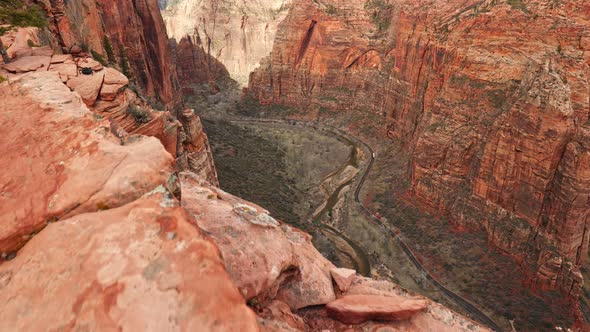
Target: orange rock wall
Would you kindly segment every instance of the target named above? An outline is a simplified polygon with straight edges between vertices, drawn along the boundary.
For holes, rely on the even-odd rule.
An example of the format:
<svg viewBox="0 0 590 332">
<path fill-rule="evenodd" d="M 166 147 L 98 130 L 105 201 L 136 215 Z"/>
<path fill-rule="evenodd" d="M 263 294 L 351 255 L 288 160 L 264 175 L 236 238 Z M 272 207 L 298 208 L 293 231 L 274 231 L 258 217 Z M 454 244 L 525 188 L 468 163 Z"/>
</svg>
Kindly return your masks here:
<svg viewBox="0 0 590 332">
<path fill-rule="evenodd" d="M 141 88 L 146 96 L 161 102 L 169 110 L 181 103 L 181 97 L 177 81 L 175 69 L 168 43 L 166 31 L 156 0 L 124 1 L 102 0 L 78 0 L 62 1 L 37 0 L 37 2 L 48 11 L 52 30 L 63 48 L 68 49 L 76 45 L 88 50 L 92 50 L 101 55 L 106 61 L 111 60 L 117 63 L 120 68 L 127 67 L 125 74 Z M 109 60 L 108 43 L 113 52 Z"/>
<path fill-rule="evenodd" d="M 492 242 L 531 268 L 528 278 L 532 284 L 576 295 L 582 282 L 579 266 L 587 259 L 590 206 L 590 173 L 587 137 L 590 106 L 590 5 L 584 1 L 561 3 L 530 0 L 519 6 L 496 1 L 397 1 L 375 5 L 332 0 L 318 2 L 298 0 L 279 28 L 273 52 L 260 69 L 251 74 L 250 93 L 264 104 L 285 104 L 315 109 L 323 107 L 342 112 L 360 111 L 366 117 L 386 124 L 383 130 L 391 138 L 401 140 L 411 158 L 411 193 L 424 204 L 445 212 L 456 222 L 485 227 Z"/>
</svg>

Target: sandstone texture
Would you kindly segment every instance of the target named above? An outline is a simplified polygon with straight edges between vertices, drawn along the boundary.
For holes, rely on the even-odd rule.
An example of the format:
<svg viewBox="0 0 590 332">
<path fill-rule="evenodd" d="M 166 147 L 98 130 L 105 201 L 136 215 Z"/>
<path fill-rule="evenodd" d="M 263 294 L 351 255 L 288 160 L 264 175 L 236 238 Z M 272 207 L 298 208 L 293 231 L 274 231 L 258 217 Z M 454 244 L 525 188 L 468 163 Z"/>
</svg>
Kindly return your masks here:
<svg viewBox="0 0 590 332">
<path fill-rule="evenodd" d="M 424 300 L 416 299 L 401 299 L 392 297 L 363 295 L 348 295 L 330 303 L 326 307 L 329 315 L 344 323 L 351 324 L 356 324 L 371 320 L 391 321 L 408 319 L 427 308 L 427 304 Z"/>
<path fill-rule="evenodd" d="M 297 0 L 279 27 L 272 53 L 251 76 L 249 94 L 264 104 L 283 104 L 300 107 L 313 114 L 320 109 L 355 113 L 378 127 L 383 135 L 404 143 L 404 154 L 409 156 L 409 194 L 425 206 L 440 211 L 458 224 L 485 228 L 492 244 L 521 262 L 527 272 L 525 278 L 534 287 L 559 290 L 574 297 L 579 294 L 583 281 L 579 269 L 588 257 L 590 197 L 587 137 L 590 106 L 590 50 L 587 43 L 590 33 L 590 5 L 585 1 L 552 2 L 540 1 L 376 1 L 358 2 Z"/>
<path fill-rule="evenodd" d="M 55 71 L 35 71 L 15 76 L 0 85 L 0 122 L 4 139 L 1 144 L 3 174 L 0 178 L 0 330 L 14 331 L 77 330 L 99 331 L 110 330 L 135 331 L 302 331 L 328 325 L 332 331 L 361 331 L 389 328 L 405 331 L 429 330 L 446 331 L 487 331 L 475 323 L 425 298 L 416 298 L 394 284 L 357 277 L 345 292 L 335 292 L 332 272 L 347 277 L 351 271 L 339 271 L 312 246 L 310 236 L 273 218 L 262 208 L 225 193 L 194 172 L 176 173 L 173 158 L 157 138 L 138 135 L 117 135 L 123 130 L 117 120 L 101 118 L 99 111 L 87 108 L 78 92 L 69 89 Z M 350 305 L 350 297 L 378 298 L 372 305 L 380 310 L 378 315 Z M 330 303 L 339 310 L 351 310 L 360 318 L 353 323 L 325 308 Z M 371 320 L 394 317 L 383 303 L 405 310 L 403 315 L 397 311 L 395 322 L 379 323 Z M 413 301 L 425 304 L 422 311 L 408 304 Z"/>
<path fill-rule="evenodd" d="M 174 65 L 163 20 L 159 12 L 157 0 L 126 1 L 94 0 L 79 0 L 63 1 L 35 0 L 46 11 L 50 19 L 50 27 L 61 47 L 68 53 L 93 52 L 100 55 L 104 61 L 116 65 L 140 87 L 145 96 L 163 103 L 167 110 L 171 110 L 181 102 L 181 98 Z M 96 69 L 100 64 L 91 66 Z"/>
<path fill-rule="evenodd" d="M 291 6 L 291 0 L 248 0 L 244 1 L 228 0 L 182 0 L 178 1 L 170 1 L 166 4 L 162 13 L 169 36 L 179 41 L 183 39 L 190 41 L 204 51 L 205 56 L 213 57 L 223 64 L 233 79 L 246 86 L 251 72 L 259 66 L 260 60 L 269 55 L 272 50 L 278 24 L 283 20 Z M 184 71 L 183 67 L 179 61 L 179 68 Z M 207 69 L 211 72 L 212 66 L 208 65 Z M 186 64 L 186 59 L 180 61 Z M 187 47 L 186 43 L 181 47 Z"/>
</svg>

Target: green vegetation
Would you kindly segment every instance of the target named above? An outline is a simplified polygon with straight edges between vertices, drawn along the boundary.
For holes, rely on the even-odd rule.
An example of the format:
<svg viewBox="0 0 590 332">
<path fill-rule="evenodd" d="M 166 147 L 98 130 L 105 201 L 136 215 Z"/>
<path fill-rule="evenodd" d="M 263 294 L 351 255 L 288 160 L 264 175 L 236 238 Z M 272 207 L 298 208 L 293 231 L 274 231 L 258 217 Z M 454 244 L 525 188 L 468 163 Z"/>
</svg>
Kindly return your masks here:
<svg viewBox="0 0 590 332">
<path fill-rule="evenodd" d="M 530 12 L 527 7 L 523 0 L 507 0 L 507 3 L 513 8 L 511 9 L 519 10 L 525 13 L 529 13 Z"/>
<path fill-rule="evenodd" d="M 287 117 L 298 113 L 298 109 L 287 105 L 274 104 L 270 105 L 261 105 L 258 100 L 250 96 L 246 96 L 242 101 L 236 105 L 234 112 L 240 115 L 250 117 L 260 117 L 264 116 L 269 117 Z"/>
<path fill-rule="evenodd" d="M 125 49 L 122 45 L 119 49 L 120 59 L 120 63 L 119 61 L 120 68 L 122 73 L 129 78 L 131 78 L 130 71 L 128 63 L 128 61 Z"/>
<path fill-rule="evenodd" d="M 30 26 L 33 27 L 44 28 L 48 26 L 48 21 L 46 16 L 39 6 L 35 5 L 25 5 L 22 0 L 0 0 L 0 25 L 8 25 L 8 27 L 0 28 L 0 34 L 2 34 L 13 27 L 26 27 Z"/>
<path fill-rule="evenodd" d="M 91 53 L 94 59 L 98 61 L 101 65 L 106 66 L 107 66 L 107 63 L 104 58 L 103 55 L 100 54 L 94 50 L 91 50 Z"/>
<path fill-rule="evenodd" d="M 403 198 L 409 184 L 403 180 L 408 178 L 407 155 L 396 153 L 380 153 L 365 187 L 373 198 L 371 208 L 389 220 L 391 224 L 400 229 L 403 235 L 426 267 L 447 287 L 470 300 L 508 330 L 510 326 L 508 320 L 513 320 L 517 331 L 555 331 L 554 326 L 569 327 L 573 322 L 573 317 L 563 297 L 555 292 L 532 292 L 521 282 L 524 271 L 520 271 L 515 261 L 502 253 L 490 243 L 485 232 L 476 228 L 486 213 L 468 204 L 462 205 L 462 198 L 470 194 L 470 189 L 458 188 L 450 192 L 449 199 L 457 202 L 457 207 L 466 220 L 466 224 L 475 228 L 455 227 L 447 218 L 434 216 Z M 494 216 L 495 234 L 523 234 L 523 228 L 530 227 L 527 222 L 517 218 L 504 219 Z M 421 184 L 433 188 L 437 184 L 430 179 L 422 179 Z M 392 143 L 391 146 L 384 147 L 383 151 L 398 151 L 398 143 Z M 533 253 L 534 249 L 522 247 L 521 251 Z M 413 287 L 403 280 L 402 286 Z"/>
<path fill-rule="evenodd" d="M 326 8 L 326 13 L 329 15 L 335 15 L 337 14 L 337 10 L 335 6 L 331 4 L 328 4 Z"/>
<path fill-rule="evenodd" d="M 133 117 L 136 123 L 140 124 L 144 124 L 149 122 L 151 121 L 151 117 L 148 111 L 141 108 L 135 105 L 130 105 L 127 110 L 127 113 Z"/>
<path fill-rule="evenodd" d="M 4 77 L 0 75 L 0 84 L 6 81 L 7 79 Z"/>
<path fill-rule="evenodd" d="M 376 27 L 379 33 L 385 31 L 389 28 L 391 21 L 391 15 L 392 5 L 385 0 L 367 0 L 364 6 L 366 10 L 372 11 L 371 16 L 373 23 Z"/>
<path fill-rule="evenodd" d="M 116 63 L 116 58 L 113 51 L 112 45 L 108 37 L 108 36 L 105 35 L 103 40 L 104 44 L 105 51 L 107 56 L 108 62 L 112 64 Z"/>
</svg>

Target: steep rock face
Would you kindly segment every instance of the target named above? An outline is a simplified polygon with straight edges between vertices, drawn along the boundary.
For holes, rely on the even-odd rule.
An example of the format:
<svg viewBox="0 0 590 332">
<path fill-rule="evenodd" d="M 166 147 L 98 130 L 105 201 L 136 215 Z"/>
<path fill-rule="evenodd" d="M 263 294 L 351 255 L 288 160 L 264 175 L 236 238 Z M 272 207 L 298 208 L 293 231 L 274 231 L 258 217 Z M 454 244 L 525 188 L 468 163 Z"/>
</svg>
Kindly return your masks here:
<svg viewBox="0 0 590 332">
<path fill-rule="evenodd" d="M 172 42 L 172 48 L 175 59 L 177 73 L 179 81 L 184 93 L 193 93 L 193 85 L 205 83 L 213 82 L 222 77 L 229 77 L 229 74 L 225 66 L 212 56 L 204 49 L 200 39 L 193 36 L 185 36 L 178 43 Z"/>
<path fill-rule="evenodd" d="M 71 90 L 76 91 L 95 116 L 107 119 L 111 122 L 111 129 L 120 139 L 135 134 L 157 137 L 171 155 L 176 157 L 182 170 L 191 170 L 200 174 L 212 183 L 217 184 L 217 176 L 207 137 L 196 115 L 184 115 L 179 111 L 170 112 L 156 110 L 149 101 L 128 88 L 129 81 L 127 77 L 113 68 L 105 67 L 97 61 L 83 54 L 55 54 L 49 46 L 37 47 L 30 47 L 25 40 L 39 40 L 38 36 L 29 29 L 18 29 L 1 36 L 12 52 L 14 58 L 11 62 L 0 67 L 0 74 L 10 80 L 18 79 L 19 75 L 32 71 L 50 71 L 58 73 L 60 78 Z M 82 72 L 88 68 L 92 69 L 87 75 Z"/>
<path fill-rule="evenodd" d="M 227 0 L 208 0 L 204 1 L 190 0 L 182 0 L 168 3 L 162 12 L 169 36 L 179 41 L 186 36 L 192 39 L 194 44 L 201 45 L 207 55 L 212 56 L 217 59 L 226 67 L 232 78 L 244 85 L 247 84 L 249 75 L 259 64 L 260 60 L 271 52 L 278 24 L 285 16 L 292 0 L 249 0 L 245 1 Z"/>
<path fill-rule="evenodd" d="M 200 119 L 195 113 L 194 109 L 185 109 L 180 116 L 180 121 L 182 124 L 182 128 L 180 132 L 178 143 L 178 151 L 177 166 L 179 170 L 187 170 L 199 175 L 214 185 L 219 186 L 216 169 L 213 160 L 213 158 L 207 135 L 205 133 Z"/>
<path fill-rule="evenodd" d="M 194 225 L 194 221 L 167 190 L 172 169 L 173 160 L 156 138 L 137 136 L 124 142 L 113 135 L 107 121 L 98 121 L 90 113 L 77 93 L 69 90 L 55 72 L 27 73 L 12 82 L 0 84 L 0 118 L 5 139 L 1 145 L 3 174 L 0 180 L 2 191 L 0 198 L 0 251 L 11 250 L 9 255 L 3 254 L 0 264 L 0 285 L 2 302 L 0 310 L 0 330 L 13 331 L 76 330 L 80 329 L 95 330 L 258 331 L 256 319 L 226 272 L 217 247 Z M 17 253 L 12 251 L 23 245 Z"/>
<path fill-rule="evenodd" d="M 58 73 L 45 70 L 13 77 L 0 85 L 0 114 L 5 144 L 1 145 L 3 174 L 0 178 L 0 248 L 17 250 L 1 256 L 0 269 L 0 330 L 42 331 L 46 330 L 247 331 L 313 330 L 321 324 L 335 331 L 372 331 L 380 328 L 407 331 L 429 330 L 444 331 L 488 331 L 471 321 L 427 299 L 419 298 L 424 310 L 405 311 L 399 322 L 383 323 L 364 320 L 378 317 L 371 313 L 361 313 L 363 323 L 346 324 L 327 316 L 324 304 L 356 295 L 377 295 L 389 305 L 402 307 L 412 296 L 394 284 L 355 277 L 345 293 L 335 292 L 330 272 L 335 268 L 312 247 L 309 236 L 274 219 L 263 209 L 221 191 L 193 173 L 171 174 L 172 158 L 157 139 L 138 135 L 118 138 L 110 123 L 89 112 L 78 93 L 67 88 Z M 21 231 L 39 219 L 45 225 L 32 224 L 31 233 Z M 62 212 L 49 220 L 52 210 Z M 23 242 L 15 246 L 14 237 Z"/>
<path fill-rule="evenodd" d="M 511 4 L 495 1 L 418 1 L 345 3 L 336 0 L 318 1 L 299 0 L 279 28 L 273 53 L 251 77 L 249 93 L 265 104 L 275 103 L 306 107 L 311 110 L 323 107 L 341 111 L 356 111 L 386 124 L 383 130 L 389 137 L 402 140 L 411 159 L 411 193 L 423 203 L 448 213 L 455 222 L 485 227 L 493 243 L 529 266 L 531 282 L 544 288 L 559 289 L 567 294 L 576 295 L 582 282 L 578 269 L 587 258 L 590 191 L 586 185 L 589 180 L 587 160 L 590 153 L 585 142 L 590 108 L 590 72 L 589 23 L 590 5 L 583 1 L 571 1 L 566 4 L 540 1 L 525 1 Z"/>
<path fill-rule="evenodd" d="M 72 93 L 62 82 L 58 74 L 54 72 L 38 72 L 24 75 L 14 83 L 1 90 L 0 120 L 3 139 L 0 145 L 4 157 L 0 163 L 5 170 L 0 177 L 3 192 L 0 213 L 2 223 L 0 227 L 0 252 L 5 258 L 19 248 L 33 235 L 52 221 L 76 214 L 120 206 L 135 199 L 165 182 L 173 170 L 173 159 L 163 148 L 157 139 L 145 137 L 131 141 L 126 146 L 110 135 L 108 122 L 97 122 L 77 94 Z M 54 111 L 43 112 L 43 108 Z M 38 90 L 34 95 L 28 92 Z"/>
<path fill-rule="evenodd" d="M 68 51 L 77 48 L 86 52 L 93 51 L 109 62 L 118 64 L 122 71 L 141 87 L 145 95 L 163 103 L 169 111 L 180 102 L 181 95 L 179 94 L 176 75 L 165 28 L 156 0 L 131 1 L 91 0 L 56 1 L 38 0 L 39 4 L 46 9 L 50 17 L 51 28 L 63 48 Z"/>
</svg>

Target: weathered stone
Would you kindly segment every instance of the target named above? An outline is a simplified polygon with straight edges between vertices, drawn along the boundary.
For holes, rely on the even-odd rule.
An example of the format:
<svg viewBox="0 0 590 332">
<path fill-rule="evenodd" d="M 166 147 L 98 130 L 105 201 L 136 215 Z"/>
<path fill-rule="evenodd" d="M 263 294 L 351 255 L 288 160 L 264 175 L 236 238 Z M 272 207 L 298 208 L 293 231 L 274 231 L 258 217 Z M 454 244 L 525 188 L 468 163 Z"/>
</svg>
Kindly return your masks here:
<svg viewBox="0 0 590 332">
<path fill-rule="evenodd" d="M 79 213 L 121 206 L 166 182 L 173 168 L 173 159 L 164 149 L 157 139 L 144 137 L 124 147 L 109 131 L 108 123 L 97 122 L 82 102 L 79 96 L 68 89 L 54 72 L 37 72 L 23 75 L 13 83 L 0 87 L 0 129 L 3 138 L 0 142 L 0 149 L 4 157 L 0 159 L 0 167 L 4 170 L 0 175 L 0 183 L 5 184 L 0 199 L 0 253 L 13 252 L 25 243 L 29 235 L 37 232 L 49 222 Z M 15 146 L 15 142 L 20 142 L 22 147 Z"/>
<path fill-rule="evenodd" d="M 88 106 L 93 106 L 98 97 L 103 83 L 104 76 L 104 72 L 100 71 L 102 72 L 97 72 L 90 75 L 86 75 L 82 74 L 67 81 L 68 87 L 79 94 L 84 102 Z"/>
<path fill-rule="evenodd" d="M 425 310 L 429 306 L 425 300 L 416 298 L 414 299 L 408 298 L 364 295 L 347 295 L 332 302 L 326 305 L 327 310 L 329 315 L 335 319 L 347 324 L 358 324 L 370 320 L 394 321 L 399 320 L 406 320 Z"/>
<path fill-rule="evenodd" d="M 72 60 L 73 62 L 73 58 L 71 54 L 54 54 L 51 59 L 51 64 L 63 63 L 68 60 Z"/>
<path fill-rule="evenodd" d="M 338 287 L 341 291 L 346 292 L 349 288 L 352 283 L 356 278 L 356 271 L 351 269 L 341 268 L 330 269 L 330 273 L 333 279 L 336 283 Z"/>
<path fill-rule="evenodd" d="M 258 331 L 256 317 L 246 304 L 224 269 L 218 250 L 197 228 L 190 224 L 190 218 L 162 189 L 148 194 L 143 198 L 118 208 L 100 212 L 79 215 L 50 225 L 29 241 L 13 260 L 0 265 L 0 281 L 1 288 L 0 330 L 21 331 L 61 330 L 66 326 L 72 330 L 84 329 L 98 331 L 115 329 L 133 331 L 143 330 L 164 331 L 168 330 L 233 331 Z M 166 237 L 165 232 L 175 232 L 175 238 Z"/>
<path fill-rule="evenodd" d="M 50 63 L 50 56 L 25 56 L 18 59 L 8 64 L 4 64 L 3 67 L 6 70 L 13 73 L 22 73 L 39 70 L 48 70 Z"/>
<path fill-rule="evenodd" d="M 77 59 L 76 60 L 77 66 L 80 68 L 90 68 L 95 71 L 99 71 L 103 69 L 103 65 L 97 61 L 91 58 L 79 58 Z"/>
</svg>

